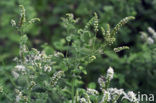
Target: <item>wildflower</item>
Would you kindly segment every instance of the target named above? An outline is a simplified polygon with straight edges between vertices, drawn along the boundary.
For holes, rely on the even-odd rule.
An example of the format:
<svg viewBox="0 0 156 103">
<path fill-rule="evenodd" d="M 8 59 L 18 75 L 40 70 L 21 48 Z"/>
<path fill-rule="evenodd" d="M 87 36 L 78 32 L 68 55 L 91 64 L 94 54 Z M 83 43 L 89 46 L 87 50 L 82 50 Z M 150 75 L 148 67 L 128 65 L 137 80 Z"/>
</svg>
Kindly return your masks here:
<svg viewBox="0 0 156 103">
<path fill-rule="evenodd" d="M 115 53 L 116 52 L 119 52 L 126 49 L 130 49 L 129 48 L 128 46 L 121 46 L 123 47 L 114 48 Z"/>
<path fill-rule="evenodd" d="M 124 94 L 124 93 L 123 89 L 112 88 L 108 88 L 107 90 L 111 95 L 111 100 L 115 102 L 116 103 L 118 99 L 119 99 L 122 94 Z"/>
<path fill-rule="evenodd" d="M 106 77 L 109 81 L 112 80 L 114 75 L 114 71 L 112 67 L 109 67 L 109 70 L 108 68 Z"/>
<path fill-rule="evenodd" d="M 134 102 L 138 103 L 138 101 L 136 97 L 136 94 L 132 91 L 130 91 L 126 94 L 125 92 L 124 95 L 122 98 L 122 100 L 125 99 L 129 100 L 130 102 Z"/>
<path fill-rule="evenodd" d="M 22 98 L 23 95 L 21 91 L 20 93 L 20 91 L 16 89 L 17 90 L 15 90 L 17 94 L 16 98 L 16 102 L 19 103 Z"/>
<path fill-rule="evenodd" d="M 64 57 L 64 54 L 60 52 L 55 52 L 54 55 L 56 57 Z"/>
<path fill-rule="evenodd" d="M 94 89 L 87 88 L 87 93 L 92 95 L 96 95 L 100 93 Z"/>
<path fill-rule="evenodd" d="M 102 26 L 101 28 L 102 34 L 104 37 L 106 33 L 104 28 Z"/>
<path fill-rule="evenodd" d="M 34 58 L 34 61 L 38 61 L 42 59 L 41 58 L 40 54 L 38 55 L 36 55 L 32 58 Z"/>
<path fill-rule="evenodd" d="M 26 70 L 25 66 L 21 65 L 18 65 L 14 67 L 19 71 L 23 71 L 22 72 Z"/>
<path fill-rule="evenodd" d="M 152 34 L 153 37 L 156 41 L 156 33 L 154 29 L 150 27 L 148 27 L 148 31 Z"/>
<path fill-rule="evenodd" d="M 153 39 L 155 39 L 156 41 L 156 31 L 153 35 Z"/>
<path fill-rule="evenodd" d="M 51 67 L 48 65 L 47 64 L 44 68 L 45 73 L 46 71 L 50 72 L 51 71 Z"/>
<path fill-rule="evenodd" d="M 98 24 L 99 20 L 98 22 L 98 17 L 96 13 L 94 13 L 94 19 L 95 17 L 94 22 L 94 31 L 97 32 L 98 32 Z"/>
<path fill-rule="evenodd" d="M 85 98 L 80 98 L 80 103 L 88 103 Z"/>
<path fill-rule="evenodd" d="M 130 17 L 127 17 L 121 20 L 114 28 L 111 33 L 111 35 L 115 35 L 123 25 L 124 25 L 131 20 L 135 19 L 136 18 L 132 16 L 128 16 Z"/>
<path fill-rule="evenodd" d="M 116 94 L 120 96 L 121 95 L 124 93 L 123 89 L 111 88 L 109 88 L 108 91 L 112 94 Z"/>
<path fill-rule="evenodd" d="M 66 15 L 68 19 L 69 22 L 73 23 L 77 23 L 78 21 L 78 19 L 74 19 L 74 15 L 71 13 L 67 13 Z"/>
<path fill-rule="evenodd" d="M 105 103 L 106 101 L 109 102 L 111 101 L 111 96 L 109 92 L 108 91 L 104 91 L 104 93 L 101 101 L 99 102 L 101 103 Z"/>
<path fill-rule="evenodd" d="M 15 19 L 14 21 L 12 18 L 11 23 L 12 26 L 16 26 L 16 24 Z"/>
<path fill-rule="evenodd" d="M 106 81 L 104 77 L 102 75 L 99 79 L 98 77 L 98 82 L 100 86 L 101 89 L 105 88 L 106 84 Z"/>
<path fill-rule="evenodd" d="M 148 37 L 147 42 L 149 44 L 153 44 L 154 42 L 154 40 L 150 37 Z"/>
<path fill-rule="evenodd" d="M 21 96 L 17 95 L 16 97 L 16 101 L 17 103 L 21 100 Z"/>
<path fill-rule="evenodd" d="M 116 38 L 112 37 L 111 33 L 110 32 L 110 26 L 111 25 L 107 24 L 107 29 L 105 37 L 104 37 L 106 42 L 110 45 L 114 43 L 116 40 Z M 103 30 L 102 32 L 104 32 Z M 104 34 L 103 33 L 103 35 L 104 35 Z"/>
<path fill-rule="evenodd" d="M 13 61 L 18 62 L 18 58 L 16 56 L 13 60 Z"/>
<path fill-rule="evenodd" d="M 61 78 L 64 73 L 63 71 L 60 71 L 56 72 L 52 78 L 51 85 L 54 86 L 55 86 L 60 78 Z"/>
<path fill-rule="evenodd" d="M 156 33 L 154 29 L 152 27 L 148 27 L 148 31 L 152 34 Z"/>
<path fill-rule="evenodd" d="M 26 23 L 25 13 L 25 9 L 23 5 L 19 5 L 20 9 L 20 13 L 21 17 L 20 20 L 21 18 L 20 23 L 19 25 L 21 26 L 25 21 Z"/>
<path fill-rule="evenodd" d="M 84 93 L 84 95 L 86 99 L 87 103 L 91 103 L 91 101 L 89 95 L 86 93 Z"/>
<path fill-rule="evenodd" d="M 28 52 L 27 51 L 27 47 L 24 43 L 24 45 L 21 45 L 20 48 L 20 54 Z"/>
</svg>

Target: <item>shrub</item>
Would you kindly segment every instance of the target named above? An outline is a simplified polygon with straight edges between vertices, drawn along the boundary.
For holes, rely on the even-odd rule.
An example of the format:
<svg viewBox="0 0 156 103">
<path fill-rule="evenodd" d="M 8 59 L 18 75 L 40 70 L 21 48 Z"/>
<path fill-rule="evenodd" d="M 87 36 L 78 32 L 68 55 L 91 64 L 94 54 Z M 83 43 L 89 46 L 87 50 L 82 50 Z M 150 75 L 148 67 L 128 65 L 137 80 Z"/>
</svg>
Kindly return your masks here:
<svg viewBox="0 0 156 103">
<path fill-rule="evenodd" d="M 5 0 L 1 0 L 0 5 L 0 21 L 4 21 L 0 23 L 0 44 L 2 45 L 0 48 L 0 63 L 2 66 L 0 68 L 4 68 L 1 73 L 5 72 L 5 75 L 1 74 L 1 78 L 7 82 L 8 78 L 6 74 L 9 75 L 11 66 L 13 62 L 11 61 L 13 57 L 18 55 L 18 43 L 20 36 L 13 29 L 9 24 L 11 18 L 15 18 L 17 14 L 17 10 L 16 5 L 23 4 L 27 10 L 28 15 L 27 16 L 28 19 L 38 16 L 42 20 L 38 25 L 32 24 L 27 27 L 27 35 L 31 40 L 28 45 L 39 49 L 43 48 L 47 54 L 51 54 L 55 50 L 60 51 L 61 47 L 63 47 L 65 36 L 64 29 L 60 26 L 61 22 L 60 17 L 64 16 L 64 13 L 71 12 L 78 17 L 82 18 L 77 25 L 77 27 L 83 27 L 89 19 L 91 17 L 92 13 L 96 11 L 100 19 L 99 26 L 106 27 L 107 22 L 112 26 L 116 24 L 120 20 L 124 17 L 131 15 L 136 16 L 136 21 L 127 25 L 123 27 L 124 29 L 120 30 L 119 35 L 117 35 L 116 42 L 114 43 L 115 47 L 120 46 L 128 45 L 131 49 L 127 51 L 123 51 L 116 53 L 107 50 L 103 56 L 97 57 L 97 59 L 93 62 L 87 66 L 88 75 L 83 77 L 83 81 L 85 81 L 85 86 L 87 86 L 94 83 L 92 81 L 96 82 L 98 75 L 102 72 L 107 71 L 103 68 L 108 68 L 110 65 L 116 70 L 117 74 L 114 81 L 120 81 L 118 82 L 113 82 L 113 85 L 124 88 L 138 90 L 145 92 L 146 93 L 155 91 L 155 73 L 153 68 L 155 68 L 155 63 L 151 56 L 155 56 L 153 49 L 150 48 L 155 46 L 149 46 L 144 43 L 140 42 L 140 35 L 137 31 L 145 31 L 148 26 L 155 27 L 155 21 L 156 23 L 155 14 L 156 6 L 155 0 L 93 0 L 86 0 L 85 2 L 81 0 L 70 0 L 66 1 L 50 0 L 39 0 L 35 1 L 29 0 L 25 1 L 21 0 L 13 0 L 9 1 Z M 98 35 L 96 36 L 102 39 L 102 36 Z M 47 43 L 43 44 L 45 42 L 49 42 Z M 40 47 L 41 43 L 43 45 Z"/>
<path fill-rule="evenodd" d="M 89 88 L 86 90 L 81 87 L 82 82 L 81 77 L 82 74 L 87 74 L 86 66 L 94 61 L 97 57 L 102 55 L 107 48 L 113 44 L 116 40 L 115 34 L 116 34 L 118 30 L 130 20 L 135 18 L 131 16 L 123 19 L 111 30 L 109 25 L 107 23 L 107 28 L 102 27 L 99 31 L 99 21 L 98 17 L 96 13 L 94 15 L 84 27 L 85 28 L 79 28 L 75 25 L 78 23 L 79 19 L 75 19 L 73 14 L 66 14 L 67 18 L 62 18 L 62 25 L 66 28 L 65 37 L 65 41 L 62 42 L 63 44 L 58 43 L 56 47 L 60 49 L 60 51 L 55 51 L 51 54 L 48 54 L 44 51 L 39 51 L 34 48 L 30 49 L 27 45 L 28 41 L 28 37 L 25 33 L 28 27 L 34 23 L 41 20 L 39 18 L 27 19 L 25 14 L 25 10 L 24 6 L 20 5 L 20 17 L 18 22 L 12 19 L 11 22 L 12 26 L 17 30 L 20 36 L 19 57 L 17 57 L 13 60 L 18 64 L 12 70 L 13 77 L 9 79 L 11 80 L 13 85 L 12 87 L 14 92 L 6 91 L 10 89 L 3 86 L 0 87 L 0 92 L 9 100 L 4 100 L 7 101 L 21 103 L 40 103 L 53 102 L 62 103 L 62 101 L 65 103 L 92 103 L 90 102 L 97 103 L 97 102 L 104 103 L 111 103 L 109 102 L 115 103 L 119 100 L 121 95 L 124 95 L 121 100 L 125 99 L 131 102 L 137 103 L 138 101 L 135 94 L 131 91 L 127 93 L 124 92 L 123 89 L 110 88 L 110 82 L 114 76 L 114 70 L 110 67 L 107 71 L 106 77 L 101 76 L 98 80 L 100 86 L 101 92 L 98 92 L 97 90 Z M 113 49 L 117 52 L 126 49 L 130 47 L 124 46 Z M 100 33 L 102 37 L 102 40 L 97 37 L 97 33 Z M 12 96 L 15 95 L 16 97 Z"/>
</svg>

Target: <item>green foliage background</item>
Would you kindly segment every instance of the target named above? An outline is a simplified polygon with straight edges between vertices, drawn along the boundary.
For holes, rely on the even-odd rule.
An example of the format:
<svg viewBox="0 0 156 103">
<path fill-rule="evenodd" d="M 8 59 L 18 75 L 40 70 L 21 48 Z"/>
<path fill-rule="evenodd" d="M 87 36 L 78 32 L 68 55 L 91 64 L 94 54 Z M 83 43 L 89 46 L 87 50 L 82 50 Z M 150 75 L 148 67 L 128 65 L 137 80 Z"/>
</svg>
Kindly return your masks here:
<svg viewBox="0 0 156 103">
<path fill-rule="evenodd" d="M 9 79 L 10 71 L 12 68 L 10 64 L 13 64 L 12 60 L 17 55 L 19 50 L 18 45 L 20 36 L 11 28 L 10 21 L 13 17 L 15 20 L 18 15 L 18 5 L 20 4 L 24 5 L 27 13 L 27 18 L 38 17 L 41 19 L 41 22 L 35 25 L 28 28 L 29 32 L 27 33 L 30 39 L 31 39 L 29 45 L 36 48 L 41 49 L 41 48 L 45 49 L 48 54 L 52 53 L 54 48 L 58 50 L 63 49 L 63 44 L 65 39 L 66 38 L 59 40 L 65 36 L 64 29 L 61 25 L 62 23 L 61 17 L 62 17 L 67 13 L 73 13 L 77 17 L 81 17 L 79 28 L 83 25 L 92 17 L 94 12 L 98 12 L 97 13 L 100 19 L 100 26 L 104 26 L 108 23 L 113 27 L 123 18 L 127 16 L 135 16 L 136 20 L 132 22 L 127 25 L 118 33 L 117 38 L 117 43 L 113 46 L 119 46 L 126 45 L 130 46 L 130 50 L 123 51 L 119 53 L 112 52 L 110 51 L 106 51 L 102 58 L 97 58 L 94 63 L 93 63 L 87 67 L 88 74 L 84 76 L 83 81 L 85 82 L 84 87 L 93 86 L 98 82 L 96 82 L 98 75 L 104 74 L 107 68 L 111 65 L 115 70 L 116 74 L 113 86 L 114 85 L 118 87 L 128 88 L 135 91 L 139 91 L 143 93 L 155 93 L 156 87 L 156 44 L 150 45 L 142 42 L 140 38 L 140 31 L 147 31 L 147 28 L 150 26 L 156 29 L 156 0 L 1 0 L 0 3 L 0 65 L 0 74 L 1 82 L 9 84 Z"/>
</svg>

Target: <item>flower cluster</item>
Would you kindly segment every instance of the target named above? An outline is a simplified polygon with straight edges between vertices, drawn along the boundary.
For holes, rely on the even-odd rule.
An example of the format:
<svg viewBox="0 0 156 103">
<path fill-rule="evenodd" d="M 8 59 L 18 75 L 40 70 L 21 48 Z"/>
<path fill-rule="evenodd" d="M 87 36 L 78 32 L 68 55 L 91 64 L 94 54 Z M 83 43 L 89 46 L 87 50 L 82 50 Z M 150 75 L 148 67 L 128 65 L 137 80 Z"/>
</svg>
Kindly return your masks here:
<svg viewBox="0 0 156 103">
<path fill-rule="evenodd" d="M 14 99 L 10 101 L 14 101 L 17 103 L 28 103 L 32 102 L 36 100 L 37 102 L 38 97 L 36 96 L 43 94 L 39 91 L 40 89 L 44 90 L 48 90 L 51 86 L 52 89 L 56 89 L 54 87 L 57 83 L 60 78 L 61 80 L 61 78 L 65 71 L 53 69 L 54 64 L 56 63 L 54 59 L 56 59 L 60 57 L 64 57 L 64 55 L 62 53 L 58 52 L 56 52 L 50 55 L 48 55 L 43 51 L 38 51 L 37 49 L 33 48 L 29 50 L 29 49 L 27 46 L 28 37 L 27 36 L 24 32 L 23 24 L 24 25 L 29 25 L 37 21 L 41 21 L 37 18 L 30 19 L 27 23 L 25 16 L 25 11 L 24 6 L 20 5 L 20 18 L 18 26 L 14 20 L 11 20 L 11 22 L 12 26 L 16 26 L 16 27 L 20 34 L 21 35 L 19 49 L 19 57 L 17 57 L 13 60 L 16 61 L 17 65 L 16 64 L 13 70 L 12 68 L 12 74 L 14 78 L 14 81 L 13 81 L 16 86 L 16 82 L 18 86 L 15 89 L 16 94 L 17 94 L 15 99 Z M 46 95 L 46 91 L 45 93 L 42 93 Z M 32 97 L 34 98 L 36 99 L 32 99 Z"/>
<path fill-rule="evenodd" d="M 115 53 L 116 52 L 119 52 L 126 49 L 130 49 L 129 48 L 128 46 L 121 46 L 123 47 L 114 48 Z"/>
<path fill-rule="evenodd" d="M 52 86 L 55 86 L 60 78 L 63 76 L 64 72 L 63 71 L 59 71 L 55 73 L 52 78 L 51 83 Z"/>
<path fill-rule="evenodd" d="M 36 68 L 37 69 L 43 69 L 43 71 L 45 71 L 46 73 L 46 71 L 50 72 L 52 70 L 52 66 L 53 62 L 51 59 L 52 55 L 46 55 L 45 52 L 41 52 L 36 49 L 33 48 L 32 51 L 29 52 L 28 55 L 26 55 L 24 59 L 25 59 L 25 64 L 30 65 Z"/>
<path fill-rule="evenodd" d="M 91 95 L 96 95 L 100 93 L 96 90 L 94 89 L 87 88 L 87 93 Z"/>
<path fill-rule="evenodd" d="M 152 38 L 155 39 L 156 39 L 156 32 L 152 27 L 148 27 L 149 34 L 150 32 L 152 34 Z"/>
<path fill-rule="evenodd" d="M 106 79 L 110 80 L 109 81 L 113 79 L 114 73 L 114 71 L 112 67 L 109 67 L 109 69 L 107 71 Z"/>
<path fill-rule="evenodd" d="M 80 103 L 88 103 L 85 98 L 81 98 L 80 101 Z"/>
<path fill-rule="evenodd" d="M 19 103 L 23 101 L 23 102 L 28 103 L 28 98 L 25 96 L 24 96 L 22 92 L 17 89 L 15 91 L 17 95 L 16 96 L 16 103 Z"/>
<path fill-rule="evenodd" d="M 154 44 L 154 43 L 156 40 L 156 34 L 155 30 L 151 27 L 148 27 L 148 32 L 151 34 L 149 34 L 145 32 L 140 32 L 141 34 L 141 39 L 145 42 L 149 44 L 149 45 Z M 151 36 L 150 37 L 150 35 L 151 35 Z"/>
<path fill-rule="evenodd" d="M 96 13 L 94 13 L 95 17 L 94 22 L 94 31 L 97 32 L 98 32 L 98 24 L 99 20 L 98 22 L 98 17 Z"/>
<path fill-rule="evenodd" d="M 84 94 L 88 93 L 87 94 L 87 97 L 85 97 L 85 96 L 80 99 L 80 103 L 91 103 L 93 102 L 90 102 L 95 100 L 92 100 L 91 95 L 95 95 L 93 96 L 97 97 L 95 101 L 97 102 L 98 103 L 117 103 L 117 101 L 120 101 L 127 100 L 133 103 L 139 103 L 138 98 L 137 100 L 136 95 L 133 91 L 129 91 L 127 94 L 123 89 L 112 88 L 106 87 L 110 82 L 107 82 L 113 79 L 114 71 L 112 67 L 108 67 L 110 68 L 107 71 L 106 78 L 104 77 L 100 77 L 98 80 L 100 87 L 102 91 L 102 98 L 100 98 L 100 92 L 98 92 L 98 91 L 94 89 L 90 89 L 88 88 Z M 97 101 L 98 99 L 99 101 L 99 102 Z"/>
<path fill-rule="evenodd" d="M 114 35 L 118 32 L 120 28 L 131 20 L 136 19 L 132 16 L 128 16 L 130 17 L 127 17 L 123 19 L 116 25 L 111 33 L 113 35 Z"/>
<path fill-rule="evenodd" d="M 15 19 L 14 21 L 12 18 L 11 23 L 12 26 L 16 26 L 16 24 Z"/>
</svg>

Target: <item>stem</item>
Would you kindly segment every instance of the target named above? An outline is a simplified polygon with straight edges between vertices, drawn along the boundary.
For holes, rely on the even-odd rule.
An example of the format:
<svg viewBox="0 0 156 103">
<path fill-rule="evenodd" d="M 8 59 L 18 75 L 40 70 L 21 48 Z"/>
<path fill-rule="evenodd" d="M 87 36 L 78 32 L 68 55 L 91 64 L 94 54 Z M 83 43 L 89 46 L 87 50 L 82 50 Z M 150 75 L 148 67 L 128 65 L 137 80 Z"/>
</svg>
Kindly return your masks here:
<svg viewBox="0 0 156 103">
<path fill-rule="evenodd" d="M 99 103 L 98 102 L 97 96 L 95 102 L 95 103 Z"/>
<path fill-rule="evenodd" d="M 28 99 L 29 102 L 27 103 L 30 103 L 31 101 L 31 88 L 26 88 L 27 95 Z M 29 76 L 31 74 L 27 74 L 26 78 L 27 76 L 26 80 L 27 86 L 30 87 L 30 83 Z"/>
<path fill-rule="evenodd" d="M 75 83 L 75 79 L 73 77 L 72 84 L 72 103 L 74 103 L 74 91 L 75 87 L 74 89 Z"/>
<path fill-rule="evenodd" d="M 78 90 L 76 90 L 76 102 L 74 103 L 78 103 L 79 97 L 78 98 L 79 94 Z"/>
</svg>

